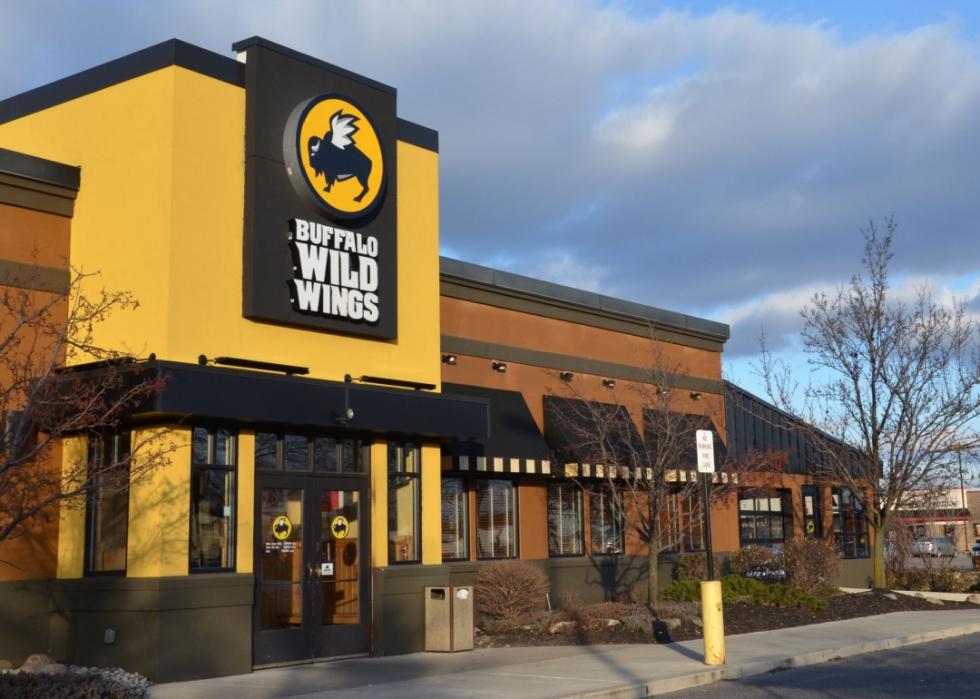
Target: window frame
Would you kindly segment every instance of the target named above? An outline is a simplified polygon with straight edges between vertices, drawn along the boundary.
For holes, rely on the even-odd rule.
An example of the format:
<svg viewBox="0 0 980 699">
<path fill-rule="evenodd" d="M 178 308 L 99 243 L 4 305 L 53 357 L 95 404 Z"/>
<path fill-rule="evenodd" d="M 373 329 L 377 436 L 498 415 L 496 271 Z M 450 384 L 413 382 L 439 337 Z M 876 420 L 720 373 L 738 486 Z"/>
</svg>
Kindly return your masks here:
<svg viewBox="0 0 980 699">
<path fill-rule="evenodd" d="M 803 484 L 800 489 L 801 495 L 802 533 L 804 540 L 819 540 L 823 538 L 823 509 L 822 504 L 823 490 L 818 484 Z M 806 500 L 808 496 L 813 498 L 813 509 L 814 511 L 812 515 L 807 514 L 807 507 Z M 811 519 L 814 523 L 814 531 L 811 535 L 807 530 L 807 525 Z"/>
<path fill-rule="evenodd" d="M 780 547 L 793 538 L 792 521 L 792 501 L 789 489 L 747 489 L 738 491 L 737 503 L 739 540 L 740 548 L 751 546 L 762 546 L 771 548 Z M 781 538 L 771 537 L 755 537 L 748 539 L 744 536 L 742 523 L 743 517 L 750 517 L 754 518 L 765 517 L 768 521 L 768 531 L 772 533 L 772 520 L 776 519 L 780 520 L 782 534 Z M 756 509 L 757 502 L 764 499 L 771 500 L 778 497 L 780 501 L 780 509 L 778 513 L 772 509 L 760 510 Z M 742 501 L 753 500 L 753 506 L 751 510 L 743 509 Z"/>
<path fill-rule="evenodd" d="M 869 527 L 863 504 L 850 488 L 842 487 L 834 487 L 831 494 L 832 530 L 840 558 L 847 560 L 870 559 L 871 549 Z M 863 554 L 859 553 L 858 542 L 862 535 L 865 539 Z M 848 539 L 853 539 L 853 555 L 848 554 Z M 855 525 L 853 532 L 849 532 L 846 526 L 848 519 Z M 845 499 L 849 500 L 850 506 L 845 510 Z M 846 491 L 848 498 L 844 497 Z"/>
<path fill-rule="evenodd" d="M 621 507 L 616 506 L 613 493 L 608 486 L 604 485 L 597 488 L 588 490 L 589 508 L 589 536 L 588 555 L 593 556 L 616 556 L 625 555 L 626 551 L 625 518 Z M 613 518 L 612 526 L 617 533 L 619 541 L 618 551 L 596 550 L 596 543 L 594 535 L 595 527 L 594 517 L 596 512 L 604 510 L 605 506 L 601 504 L 599 508 L 594 505 L 597 498 L 604 504 L 608 497 L 611 503 L 611 511 Z"/>
<path fill-rule="evenodd" d="M 457 532 L 456 542 L 462 541 L 463 552 L 461 556 L 447 558 L 445 548 L 446 541 L 442 541 L 442 562 L 463 562 L 471 560 L 470 523 L 470 491 L 468 479 L 460 476 L 440 477 L 440 520 L 442 524 L 446 506 L 445 494 L 442 489 L 447 482 L 458 482 L 462 488 L 460 492 L 462 505 L 462 514 L 459 518 L 462 526 L 462 536 Z M 444 525 L 441 532 L 445 532 Z"/>
<path fill-rule="evenodd" d="M 92 483 L 85 496 L 85 531 L 83 573 L 84 577 L 126 577 L 128 570 L 128 558 L 131 476 L 132 434 L 131 430 L 120 430 L 92 436 L 88 439 L 87 466 Z M 126 509 L 125 554 L 122 568 L 110 570 L 95 570 L 92 565 L 94 553 L 95 515 L 94 511 L 99 494 L 95 473 L 93 471 L 93 452 L 97 453 L 99 461 L 98 468 L 105 468 L 106 443 L 110 443 L 114 459 L 118 460 L 120 439 L 124 435 L 128 445 L 125 459 L 126 479 L 126 486 L 118 492 L 125 492 Z"/>
<path fill-rule="evenodd" d="M 193 567 L 192 563 L 194 530 L 193 526 L 194 506 L 192 487 L 188 487 L 189 511 L 188 554 L 188 574 L 192 575 L 237 572 L 239 491 L 240 481 L 238 472 L 240 434 L 228 427 L 197 425 L 191 428 L 191 458 L 190 483 L 194 480 L 195 472 L 206 471 L 214 471 L 230 474 L 231 486 L 228 490 L 232 496 L 228 541 L 227 545 L 230 553 L 231 566 L 215 567 Z M 206 431 L 207 447 L 206 463 L 197 463 L 194 446 L 195 433 L 199 430 Z M 217 462 L 217 433 L 226 432 L 229 442 L 226 448 L 231 450 L 230 457 L 226 452 L 226 461 L 231 463 L 221 464 Z"/>
<path fill-rule="evenodd" d="M 252 461 L 256 474 L 312 475 L 317 477 L 364 478 L 369 476 L 371 465 L 370 453 L 372 441 L 364 438 L 341 435 L 331 432 L 318 432 L 294 431 L 273 428 L 269 429 L 256 429 L 254 433 L 257 455 L 260 435 L 275 437 L 275 468 L 259 467 L 257 458 Z M 286 469 L 287 451 L 285 440 L 289 437 L 306 439 L 306 467 L 302 469 Z M 335 448 L 340 448 L 340 452 L 336 465 L 337 470 L 333 471 L 316 469 L 316 452 L 317 444 L 325 440 L 332 440 Z M 343 451 L 347 445 L 351 445 L 357 470 L 343 470 Z"/>
<path fill-rule="evenodd" d="M 387 477 L 387 537 L 388 565 L 416 565 L 421 564 L 422 560 L 421 522 L 422 516 L 421 502 L 422 498 L 422 484 L 421 480 L 422 462 L 422 446 L 420 442 L 408 441 L 388 442 Z M 407 479 L 415 482 L 415 496 L 412 504 L 413 512 L 413 538 L 414 558 L 401 560 L 395 560 L 392 555 L 393 543 L 392 538 L 392 482 L 397 479 Z M 415 471 L 405 471 L 406 454 L 409 449 L 417 452 Z M 393 451 L 401 448 L 401 457 L 393 457 Z M 396 468 L 400 460 L 402 467 L 393 469 L 393 464 Z"/>
<path fill-rule="evenodd" d="M 476 543 L 474 552 L 477 561 L 511 560 L 520 558 L 520 521 L 519 498 L 519 487 L 515 479 L 481 477 L 474 479 L 475 505 L 476 526 L 474 532 Z M 508 484 L 511 490 L 513 541 L 513 554 L 505 556 L 485 556 L 480 554 L 480 502 L 481 488 L 490 488 L 491 484 L 496 482 Z"/>
<path fill-rule="evenodd" d="M 586 556 L 584 502 L 583 489 L 577 482 L 565 480 L 554 480 L 547 483 L 546 514 L 549 558 L 580 558 Z M 552 503 L 554 499 L 553 491 L 565 489 L 570 489 L 573 494 L 577 508 L 578 515 L 577 519 L 578 529 L 577 543 L 580 550 L 578 553 L 567 553 L 555 552 L 552 546 Z M 558 517 L 560 522 L 562 513 L 558 511 Z"/>
</svg>

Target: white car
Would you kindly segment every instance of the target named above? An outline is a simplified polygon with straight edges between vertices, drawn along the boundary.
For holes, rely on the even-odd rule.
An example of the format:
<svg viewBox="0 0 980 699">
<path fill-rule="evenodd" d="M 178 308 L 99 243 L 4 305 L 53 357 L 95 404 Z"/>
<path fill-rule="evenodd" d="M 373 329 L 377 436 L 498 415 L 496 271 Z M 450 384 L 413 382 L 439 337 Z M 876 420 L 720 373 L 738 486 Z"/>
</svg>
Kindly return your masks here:
<svg viewBox="0 0 980 699">
<path fill-rule="evenodd" d="M 919 556 L 924 556 L 928 555 L 934 557 L 945 556 L 954 557 L 956 552 L 954 543 L 949 539 L 945 537 L 927 537 L 919 539 L 915 542 L 915 553 Z"/>
</svg>

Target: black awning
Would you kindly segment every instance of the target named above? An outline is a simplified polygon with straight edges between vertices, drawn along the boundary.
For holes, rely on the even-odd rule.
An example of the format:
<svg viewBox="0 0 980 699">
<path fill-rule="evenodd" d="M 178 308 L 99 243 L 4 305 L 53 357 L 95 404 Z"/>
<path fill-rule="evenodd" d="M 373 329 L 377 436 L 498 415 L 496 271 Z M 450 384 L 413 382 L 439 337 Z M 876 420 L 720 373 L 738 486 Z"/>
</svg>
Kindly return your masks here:
<svg viewBox="0 0 980 699">
<path fill-rule="evenodd" d="M 462 384 L 444 383 L 442 387 L 444 395 L 484 401 L 489 405 L 489 436 L 484 440 L 449 442 L 443 446 L 443 455 L 449 457 L 450 470 L 516 473 L 550 473 L 552 454 L 529 410 L 521 392 L 487 388 Z"/>
<path fill-rule="evenodd" d="M 259 425 L 285 425 L 317 429 L 346 429 L 372 433 L 389 433 L 443 439 L 486 439 L 489 431 L 487 400 L 411 390 L 392 389 L 251 371 L 155 360 L 135 364 L 131 371 L 140 373 L 140 381 L 155 374 L 163 380 L 163 389 L 148 398 L 132 412 L 134 418 L 154 419 L 175 417 L 226 420 Z M 99 368 L 79 368 L 78 375 L 98 374 Z M 353 418 L 346 419 L 347 408 L 353 410 Z"/>
<path fill-rule="evenodd" d="M 598 465 L 625 468 L 638 468 L 644 465 L 644 445 L 638 429 L 624 406 L 553 396 L 544 396 L 545 438 L 563 464 Z M 594 471 L 583 467 L 580 472 L 587 477 Z"/>
<path fill-rule="evenodd" d="M 696 414 L 672 412 L 668 414 L 646 408 L 643 412 L 644 426 L 644 440 L 652 458 L 662 449 L 666 454 L 678 454 L 678 459 L 675 468 L 681 470 L 697 470 L 696 430 L 711 430 L 713 434 L 714 459 L 716 471 L 720 471 L 728 461 L 728 452 L 709 416 Z"/>
</svg>

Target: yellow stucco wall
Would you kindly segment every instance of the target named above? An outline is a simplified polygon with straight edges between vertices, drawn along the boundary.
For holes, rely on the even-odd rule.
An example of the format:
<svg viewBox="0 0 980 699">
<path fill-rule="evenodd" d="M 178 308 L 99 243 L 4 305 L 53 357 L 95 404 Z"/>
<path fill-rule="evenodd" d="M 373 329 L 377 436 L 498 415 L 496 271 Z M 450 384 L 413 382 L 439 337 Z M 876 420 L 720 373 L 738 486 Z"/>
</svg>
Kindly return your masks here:
<svg viewBox="0 0 980 699">
<path fill-rule="evenodd" d="M 128 548 L 127 552 L 127 577 L 152 577 L 186 575 L 189 567 L 191 440 L 191 430 L 187 428 L 153 429 L 132 432 L 133 460 L 132 472 L 137 473 L 141 467 L 142 453 L 146 454 L 162 448 L 170 450 L 166 463 L 147 471 L 130 484 Z"/>
<path fill-rule="evenodd" d="M 199 354 L 240 356 L 309 367 L 312 377 L 342 380 L 344 373 L 378 375 L 431 383 L 439 383 L 438 154 L 399 141 L 398 145 L 398 340 L 377 341 L 255 322 L 242 318 L 242 237 L 243 233 L 245 90 L 179 67 L 168 67 L 1 125 L 0 146 L 82 167 L 82 182 L 72 227 L 71 263 L 78 268 L 101 274 L 88 285 L 132 292 L 141 304 L 136 311 L 115 314 L 98 328 L 97 343 L 143 356 L 153 351 L 162 359 L 195 362 Z"/>
<path fill-rule="evenodd" d="M 387 451 L 387 441 L 377 441 L 371 444 L 370 486 L 371 518 L 371 567 L 385 567 L 388 563 L 388 533 L 387 508 L 388 492 L 387 469 L 388 460 Z"/>
<path fill-rule="evenodd" d="M 249 573 L 253 572 L 255 474 L 254 465 L 255 438 L 253 432 L 241 432 L 238 437 L 237 500 L 236 514 L 237 518 L 236 537 L 236 570 L 240 573 Z"/>
<path fill-rule="evenodd" d="M 437 445 L 422 445 L 421 487 L 422 491 L 421 498 L 422 564 L 442 564 L 441 530 L 441 448 Z"/>
<path fill-rule="evenodd" d="M 74 502 L 64 504 L 59 511 L 59 525 L 57 571 L 57 578 L 78 578 L 83 576 L 85 561 L 85 507 L 83 501 L 79 500 Z M 88 450 L 87 438 L 81 437 L 73 437 L 64 440 L 62 444 L 62 477 L 64 490 L 69 491 L 79 483 L 79 477 L 87 470 Z"/>
</svg>

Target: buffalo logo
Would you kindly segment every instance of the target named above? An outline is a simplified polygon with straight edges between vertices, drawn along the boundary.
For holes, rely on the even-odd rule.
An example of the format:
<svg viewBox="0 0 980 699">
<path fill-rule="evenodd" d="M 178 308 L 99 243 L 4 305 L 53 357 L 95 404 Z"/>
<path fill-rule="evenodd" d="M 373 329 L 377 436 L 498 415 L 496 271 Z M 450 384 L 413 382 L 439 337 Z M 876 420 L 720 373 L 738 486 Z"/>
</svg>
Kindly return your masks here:
<svg viewBox="0 0 980 699">
<path fill-rule="evenodd" d="M 365 215 L 381 201 L 385 177 L 385 163 L 378 134 L 366 113 L 350 101 L 335 95 L 322 95 L 297 106 L 287 124 L 284 146 L 288 174 L 298 189 L 312 194 L 317 204 L 335 217 L 350 218 Z"/>
<path fill-rule="evenodd" d="M 289 538 L 292 530 L 292 526 L 288 517 L 284 515 L 280 515 L 275 518 L 272 525 L 272 532 L 274 537 L 279 541 L 284 541 Z"/>
<path fill-rule="evenodd" d="M 332 520 L 331 527 L 331 531 L 336 539 L 343 539 L 347 537 L 349 532 L 349 522 L 347 518 L 343 516 L 337 516 Z"/>
</svg>

